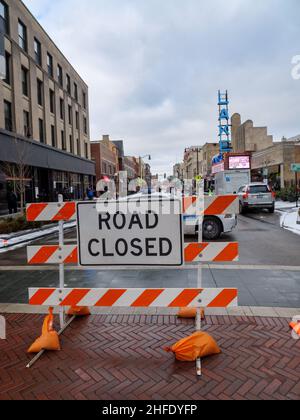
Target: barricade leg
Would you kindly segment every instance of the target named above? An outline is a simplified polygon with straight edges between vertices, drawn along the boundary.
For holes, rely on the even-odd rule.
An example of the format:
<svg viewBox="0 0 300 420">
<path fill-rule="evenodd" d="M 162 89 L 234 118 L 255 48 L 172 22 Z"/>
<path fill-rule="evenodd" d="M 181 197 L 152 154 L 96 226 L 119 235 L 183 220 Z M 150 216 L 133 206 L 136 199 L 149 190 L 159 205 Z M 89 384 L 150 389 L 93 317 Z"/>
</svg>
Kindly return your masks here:
<svg viewBox="0 0 300 420">
<path fill-rule="evenodd" d="M 64 223 L 63 221 L 59 221 L 59 247 L 62 249 L 64 245 Z M 62 289 L 64 288 L 64 263 L 60 263 L 59 266 L 59 288 Z M 60 307 L 59 310 L 60 326 L 62 330 L 65 324 L 65 314 L 64 307 Z M 63 203 L 63 196 L 59 195 L 58 199 L 59 203 Z"/>
<path fill-rule="evenodd" d="M 205 204 L 204 201 L 204 181 L 197 181 L 197 194 L 198 198 L 197 203 L 197 209 L 196 209 L 198 217 L 198 242 L 201 243 L 203 242 L 203 225 Z M 197 270 L 197 288 L 202 288 L 202 266 L 199 262 Z M 197 308 L 196 325 L 196 332 L 201 331 L 201 307 Z M 197 376 L 202 376 L 201 358 L 198 358 L 196 362 L 196 368 Z"/>
</svg>

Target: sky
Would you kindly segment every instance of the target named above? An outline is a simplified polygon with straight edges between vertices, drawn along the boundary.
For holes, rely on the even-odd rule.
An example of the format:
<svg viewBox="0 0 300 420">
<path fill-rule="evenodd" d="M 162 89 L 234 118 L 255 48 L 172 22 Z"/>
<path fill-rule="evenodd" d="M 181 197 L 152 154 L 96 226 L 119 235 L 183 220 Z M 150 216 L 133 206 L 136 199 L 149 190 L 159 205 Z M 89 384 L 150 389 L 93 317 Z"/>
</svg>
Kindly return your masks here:
<svg viewBox="0 0 300 420">
<path fill-rule="evenodd" d="M 162 0 L 24 0 L 28 7 L 89 86 L 91 139 L 98 140 L 106 133 L 113 139 L 124 139 L 126 155 L 144 156 L 151 153 L 152 173 L 172 173 L 173 164 L 182 161 L 185 147 L 218 141 L 218 122 L 217 93 L 219 89 L 229 91 L 231 113 L 241 112 L 243 122 L 251 118 L 256 126 L 268 126 L 269 133 L 278 141 L 284 136 L 291 137 L 300 134 L 300 80 L 292 78 L 292 58 L 300 55 L 300 0 L 292 0 Z"/>
</svg>

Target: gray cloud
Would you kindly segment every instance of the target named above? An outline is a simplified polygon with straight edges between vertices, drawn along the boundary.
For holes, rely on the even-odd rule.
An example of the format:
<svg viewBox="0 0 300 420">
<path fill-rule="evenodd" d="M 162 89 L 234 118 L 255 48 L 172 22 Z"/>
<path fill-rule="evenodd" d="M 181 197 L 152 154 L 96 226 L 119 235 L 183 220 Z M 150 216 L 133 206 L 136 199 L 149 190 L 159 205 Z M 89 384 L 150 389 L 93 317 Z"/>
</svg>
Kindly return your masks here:
<svg viewBox="0 0 300 420">
<path fill-rule="evenodd" d="M 143 155 L 152 152 L 154 171 L 162 172 L 169 171 L 176 159 L 181 159 L 185 146 L 217 140 L 217 89 L 229 89 L 232 112 L 241 112 L 244 119 L 252 118 L 257 125 L 268 125 L 270 133 L 278 140 L 284 135 L 291 136 L 300 132 L 299 116 L 300 82 L 291 78 L 291 57 L 300 53 L 300 0 L 266 0 L 254 3 L 250 0 L 212 0 L 208 1 L 190 0 L 103 0 L 91 0 L 87 2 L 76 0 L 27 0 L 26 3 L 90 86 L 90 99 L 92 138 L 97 139 L 104 133 L 110 133 L 112 137 L 125 139 L 127 154 Z"/>
</svg>

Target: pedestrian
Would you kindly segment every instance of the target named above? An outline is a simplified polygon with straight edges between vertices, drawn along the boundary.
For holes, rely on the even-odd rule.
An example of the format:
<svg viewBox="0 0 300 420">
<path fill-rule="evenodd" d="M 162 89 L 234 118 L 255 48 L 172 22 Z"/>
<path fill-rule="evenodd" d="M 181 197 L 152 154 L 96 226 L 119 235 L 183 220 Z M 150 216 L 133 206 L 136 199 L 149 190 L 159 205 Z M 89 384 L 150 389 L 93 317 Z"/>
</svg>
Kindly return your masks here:
<svg viewBox="0 0 300 420">
<path fill-rule="evenodd" d="M 9 189 L 7 192 L 7 202 L 8 206 L 9 214 L 13 214 L 14 212 L 16 214 L 18 209 L 17 208 L 18 203 L 17 196 L 15 192 Z"/>
</svg>

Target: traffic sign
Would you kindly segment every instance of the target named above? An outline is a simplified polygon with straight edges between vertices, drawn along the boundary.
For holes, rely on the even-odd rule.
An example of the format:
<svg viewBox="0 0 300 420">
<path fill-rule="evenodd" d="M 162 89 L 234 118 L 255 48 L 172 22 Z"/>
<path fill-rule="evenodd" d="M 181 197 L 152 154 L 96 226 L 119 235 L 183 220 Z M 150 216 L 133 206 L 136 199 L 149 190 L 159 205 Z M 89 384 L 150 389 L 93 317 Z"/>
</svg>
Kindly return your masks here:
<svg viewBox="0 0 300 420">
<path fill-rule="evenodd" d="M 144 199 L 134 200 L 113 201 L 98 203 L 91 202 L 77 203 L 78 258 L 80 266 L 183 266 L 183 238 L 181 204 L 180 200 L 170 199 L 152 200 Z"/>
<path fill-rule="evenodd" d="M 291 168 L 292 172 L 300 172 L 300 163 L 297 164 L 295 163 L 291 165 Z"/>
</svg>

